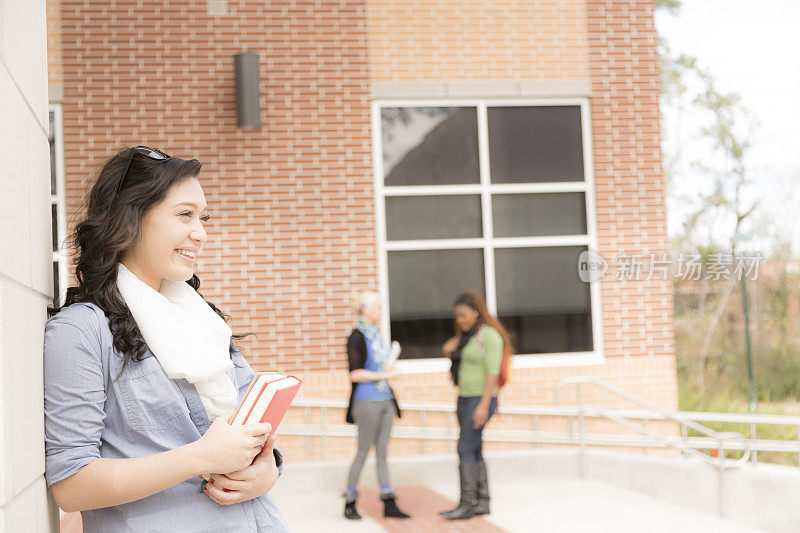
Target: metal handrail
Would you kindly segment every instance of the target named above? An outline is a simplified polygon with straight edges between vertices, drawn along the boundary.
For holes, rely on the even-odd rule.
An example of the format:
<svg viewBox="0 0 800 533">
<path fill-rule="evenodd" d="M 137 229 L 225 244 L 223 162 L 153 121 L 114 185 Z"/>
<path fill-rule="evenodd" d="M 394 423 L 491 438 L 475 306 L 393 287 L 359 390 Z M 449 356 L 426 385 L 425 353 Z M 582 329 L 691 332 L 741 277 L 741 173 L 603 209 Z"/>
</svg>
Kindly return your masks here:
<svg viewBox="0 0 800 533">
<path fill-rule="evenodd" d="M 741 423 L 775 424 L 796 426 L 800 425 L 800 416 L 786 415 L 773 415 L 749 413 L 726 413 L 691 411 L 674 411 L 672 415 L 682 419 L 698 421 Z M 537 414 L 559 416 L 577 414 L 577 408 L 572 406 L 500 405 L 497 412 L 503 414 L 535 415 Z M 400 408 L 404 410 L 416 411 L 455 412 L 455 403 L 449 402 L 398 401 Z M 322 399 L 298 397 L 292 403 L 291 407 L 317 407 L 346 408 L 348 404 L 347 400 Z M 664 420 L 660 413 L 649 410 L 619 410 L 614 412 L 630 418 L 647 418 L 651 420 Z"/>
<path fill-rule="evenodd" d="M 757 438 L 756 425 L 782 425 L 796 428 L 800 434 L 800 416 L 739 413 L 717 413 L 676 411 L 671 414 L 682 421 L 736 423 L 751 426 L 751 437 L 747 440 L 751 460 L 756 461 L 756 452 L 788 452 L 800 455 L 800 440 L 774 440 Z M 565 433 L 530 430 L 495 430 L 488 428 L 484 433 L 484 440 L 501 442 L 506 435 L 512 436 L 514 442 L 528 442 L 532 444 L 568 444 L 574 442 Z M 578 417 L 579 409 L 574 406 L 501 405 L 496 412 L 500 415 L 531 416 L 535 421 L 542 417 Z M 458 433 L 448 417 L 449 429 L 441 434 L 441 428 L 435 429 L 404 426 L 396 427 L 396 438 L 456 439 Z M 636 447 L 643 448 L 660 445 L 649 440 L 635 441 L 624 436 L 616 437 L 606 434 L 594 436 L 587 434 L 587 443 L 594 445 Z M 446 413 L 455 413 L 455 404 L 448 402 L 399 401 L 402 411 L 420 411 Z M 348 401 L 297 397 L 292 404 L 292 408 L 305 408 L 307 413 L 306 419 L 310 420 L 310 409 L 323 407 L 344 410 Z M 319 424 L 295 424 L 284 422 L 280 428 L 283 435 L 323 436 Z M 643 410 L 620 409 L 611 411 L 605 410 L 623 418 L 651 421 L 668 420 L 659 412 Z M 695 449 L 717 449 L 717 443 L 708 437 L 693 437 L 685 436 L 685 440 Z M 355 428 L 350 425 L 333 425 L 328 426 L 328 436 L 355 436 Z M 591 418 L 599 416 L 590 405 L 584 407 L 584 416 Z M 738 450 L 744 448 L 741 443 L 732 442 L 727 445 L 730 450 Z M 427 437 L 419 434 L 423 431 L 427 431 Z M 294 433 L 295 429 L 303 433 Z"/>
<path fill-rule="evenodd" d="M 747 462 L 750 452 L 746 436 L 736 432 L 718 432 L 706 426 L 691 420 L 677 416 L 646 400 L 599 379 L 587 377 L 574 377 L 561 380 L 557 385 L 554 392 L 556 402 L 562 407 L 567 407 L 559 395 L 565 386 L 588 384 L 596 386 L 658 414 L 660 419 L 673 421 L 721 442 L 733 439 L 741 440 L 743 453 L 739 459 L 732 461 L 719 461 L 688 446 L 682 445 L 671 445 L 708 463 L 726 468 L 736 468 Z M 582 395 L 578 393 L 579 401 L 579 412 L 589 407 L 602 417 L 607 418 L 655 439 L 662 440 L 664 437 L 645 428 L 640 428 L 619 414 L 594 406 L 582 404 Z M 720 453 L 720 458 L 724 460 L 724 454 Z M 726 448 L 721 446 L 721 450 Z"/>
<path fill-rule="evenodd" d="M 585 446 L 617 446 L 642 448 L 646 454 L 653 447 L 680 449 L 686 456 L 692 456 L 717 468 L 719 480 L 719 513 L 725 515 L 725 471 L 740 466 L 750 459 L 754 464 L 758 462 L 757 452 L 788 452 L 800 455 L 800 417 L 796 416 L 740 413 L 671 412 L 607 383 L 586 376 L 562 380 L 556 387 L 557 406 L 509 405 L 502 404 L 497 411 L 497 415 L 529 416 L 532 423 L 530 429 L 499 429 L 487 428 L 484 432 L 484 442 L 529 443 L 534 446 L 542 445 L 578 445 L 582 448 L 579 454 L 580 467 L 585 474 Z M 327 447 L 325 443 L 329 437 L 354 437 L 357 433 L 352 425 L 327 423 L 329 409 L 343 410 L 348 406 L 345 400 L 318 399 L 298 397 L 290 407 L 303 410 L 305 423 L 294 422 L 288 419 L 281 426 L 281 434 L 305 437 L 307 457 L 312 457 L 314 449 L 312 439 L 322 438 L 322 459 L 327 460 Z M 451 452 L 458 437 L 458 429 L 453 427 L 452 416 L 445 416 L 445 427 L 432 426 L 424 413 L 453 414 L 456 406 L 451 402 L 400 401 L 400 407 L 405 411 L 420 412 L 420 424 L 415 426 L 400 424 L 393 431 L 393 438 L 418 440 L 423 454 L 428 452 L 427 441 L 444 440 Z M 636 409 L 607 409 L 584 403 L 582 389 L 583 384 L 592 384 L 638 405 Z M 626 434 L 592 433 L 586 431 L 584 425 L 585 418 L 601 418 L 610 420 L 636 432 L 637 436 Z M 781 440 L 758 439 L 757 425 L 778 425 L 796 427 L 796 438 Z M 737 432 L 718 432 L 698 422 L 717 422 L 749 425 L 750 439 Z M 650 421 L 670 421 L 680 425 L 681 435 L 660 435 L 647 426 Z M 540 417 L 566 419 L 568 429 L 564 431 L 541 431 Z M 578 405 L 565 405 L 558 393 L 570 383 L 578 387 Z M 740 459 L 730 460 L 725 458 L 726 451 L 742 451 Z M 320 421 L 312 423 L 311 409 L 320 409 Z M 718 450 L 718 458 L 713 458 L 699 450 Z M 688 429 L 695 429 L 701 436 L 688 436 Z M 573 428 L 578 419 L 578 434 Z M 643 421 L 637 425 L 632 420 Z"/>
<path fill-rule="evenodd" d="M 691 447 L 686 439 L 675 442 L 647 428 L 644 424 L 638 425 L 619 415 L 595 406 L 590 406 L 598 416 L 608 419 L 681 451 L 717 468 L 718 472 L 718 492 L 719 514 L 724 517 L 726 513 L 725 502 L 725 471 L 729 468 L 739 467 L 748 461 L 750 454 L 747 438 L 739 432 L 719 432 L 693 421 L 680 418 L 652 403 L 601 380 L 589 377 L 574 377 L 562 379 L 557 385 L 554 391 L 555 400 L 561 407 L 567 407 L 559 395 L 565 386 L 576 385 L 580 437 L 579 469 L 581 476 L 585 478 L 585 437 L 584 422 L 586 406 L 583 401 L 583 385 L 595 386 L 658 414 L 665 419 L 680 424 L 685 436 L 685 428 L 690 428 L 711 438 L 718 442 L 719 457 L 716 459 Z M 726 442 L 729 440 L 740 440 L 742 444 L 742 456 L 737 460 L 729 461 L 725 458 Z"/>
</svg>

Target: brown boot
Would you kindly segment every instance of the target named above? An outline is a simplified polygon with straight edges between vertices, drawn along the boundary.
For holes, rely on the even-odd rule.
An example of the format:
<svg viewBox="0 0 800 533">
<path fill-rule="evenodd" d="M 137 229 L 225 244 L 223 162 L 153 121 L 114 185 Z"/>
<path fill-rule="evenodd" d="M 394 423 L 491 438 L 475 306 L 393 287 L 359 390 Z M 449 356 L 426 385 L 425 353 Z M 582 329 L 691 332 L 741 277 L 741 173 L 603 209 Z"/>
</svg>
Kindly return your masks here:
<svg viewBox="0 0 800 533">
<path fill-rule="evenodd" d="M 450 520 L 463 519 L 469 518 L 475 515 L 477 484 L 477 463 L 471 463 L 469 464 L 463 464 L 459 465 L 461 491 L 461 495 L 459 505 L 452 510 L 440 513 L 445 518 Z"/>
<path fill-rule="evenodd" d="M 482 461 L 477 464 L 477 502 L 475 508 L 475 515 L 481 515 L 490 514 L 490 509 L 489 504 L 490 498 L 488 484 L 488 480 L 485 462 Z"/>
</svg>

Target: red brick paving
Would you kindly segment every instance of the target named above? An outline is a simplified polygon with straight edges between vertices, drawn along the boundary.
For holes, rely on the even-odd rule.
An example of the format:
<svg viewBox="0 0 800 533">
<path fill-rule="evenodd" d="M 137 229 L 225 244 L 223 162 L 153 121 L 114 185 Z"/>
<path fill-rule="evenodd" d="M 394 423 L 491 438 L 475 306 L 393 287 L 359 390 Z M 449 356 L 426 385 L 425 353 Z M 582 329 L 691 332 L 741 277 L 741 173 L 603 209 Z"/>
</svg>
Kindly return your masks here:
<svg viewBox="0 0 800 533">
<path fill-rule="evenodd" d="M 503 533 L 507 531 L 480 517 L 474 517 L 469 519 L 453 521 L 446 520 L 439 515 L 439 511 L 455 508 L 455 502 L 424 486 L 414 486 L 396 488 L 398 508 L 413 516 L 409 519 L 383 518 L 383 505 L 379 498 L 379 490 L 361 490 L 358 502 L 358 508 L 361 513 L 367 515 L 376 521 L 387 531 L 395 533 L 410 533 L 435 532 L 440 533 L 459 532 L 482 533 Z"/>
</svg>

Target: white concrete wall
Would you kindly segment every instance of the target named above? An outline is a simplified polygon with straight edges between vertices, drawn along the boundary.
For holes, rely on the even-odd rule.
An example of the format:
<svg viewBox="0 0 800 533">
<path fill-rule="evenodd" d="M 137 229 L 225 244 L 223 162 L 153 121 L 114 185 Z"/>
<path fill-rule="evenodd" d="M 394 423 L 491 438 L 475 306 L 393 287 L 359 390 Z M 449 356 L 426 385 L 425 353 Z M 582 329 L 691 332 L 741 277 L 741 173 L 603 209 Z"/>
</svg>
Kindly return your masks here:
<svg viewBox="0 0 800 533">
<path fill-rule="evenodd" d="M 719 512 L 719 476 L 717 468 L 692 459 L 676 459 L 609 452 L 589 451 L 587 455 L 587 474 L 588 478 L 646 494 L 687 507 L 714 514 Z M 756 466 L 749 464 L 727 471 L 724 477 L 724 505 L 726 519 L 754 526 L 767 532 L 780 533 L 797 533 L 800 528 L 800 472 L 794 467 L 761 463 Z"/>
<path fill-rule="evenodd" d="M 52 299 L 52 269 L 48 127 L 45 0 L 0 0 L 0 463 L 0 532 L 35 532 L 58 531 L 58 514 L 46 489 L 44 478 L 42 367 L 42 342 L 47 303 Z"/>
</svg>

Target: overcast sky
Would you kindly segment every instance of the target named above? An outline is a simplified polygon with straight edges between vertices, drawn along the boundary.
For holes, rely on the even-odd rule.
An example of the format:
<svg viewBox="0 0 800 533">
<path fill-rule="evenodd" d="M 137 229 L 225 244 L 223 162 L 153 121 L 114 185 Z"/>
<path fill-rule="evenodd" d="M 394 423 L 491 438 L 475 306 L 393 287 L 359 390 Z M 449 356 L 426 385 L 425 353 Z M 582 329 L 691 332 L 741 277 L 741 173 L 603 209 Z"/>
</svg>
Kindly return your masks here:
<svg viewBox="0 0 800 533">
<path fill-rule="evenodd" d="M 800 217 L 794 217 L 794 211 L 800 211 L 800 205 L 793 205 L 795 200 L 800 203 L 800 106 L 796 100 L 800 88 L 800 2 L 793 0 L 685 0 L 677 16 L 660 11 L 655 19 L 659 34 L 666 38 L 674 52 L 685 52 L 697 58 L 700 65 L 717 77 L 719 90 L 739 92 L 745 106 L 751 110 L 758 123 L 747 164 L 750 175 L 757 184 L 748 194 L 750 198 L 761 197 L 764 210 L 772 213 L 777 223 L 793 234 L 796 245 L 800 231 Z M 709 156 L 707 147 L 693 141 L 700 124 L 694 115 L 683 113 L 679 122 L 669 122 L 676 116 L 668 113 L 664 139 L 668 147 L 678 139 L 684 151 L 684 161 L 703 160 Z M 681 195 L 693 195 L 710 189 L 711 179 L 702 177 L 686 165 L 673 182 L 674 192 Z M 673 234 L 686 205 L 673 201 L 670 205 L 670 230 Z"/>
</svg>

